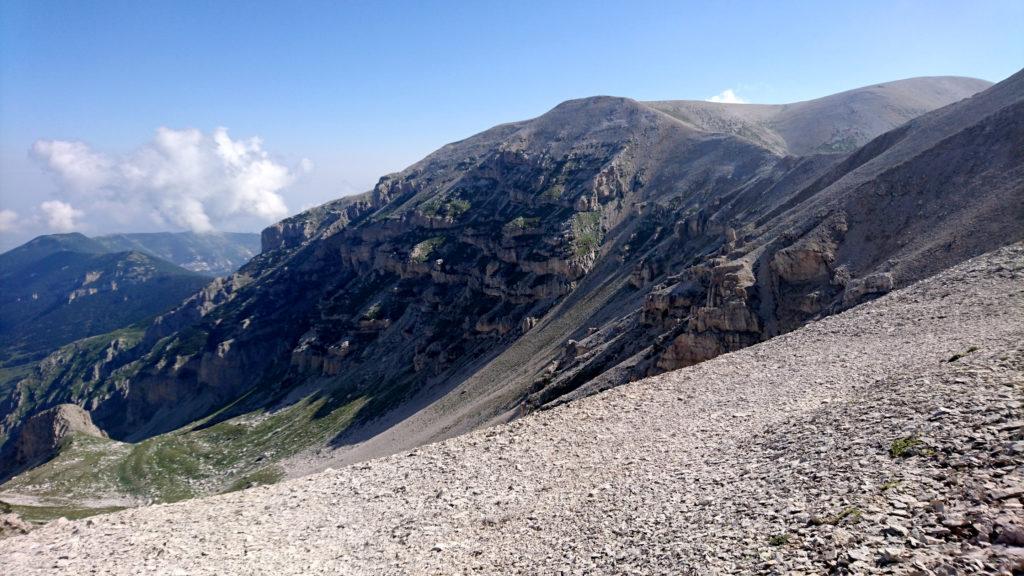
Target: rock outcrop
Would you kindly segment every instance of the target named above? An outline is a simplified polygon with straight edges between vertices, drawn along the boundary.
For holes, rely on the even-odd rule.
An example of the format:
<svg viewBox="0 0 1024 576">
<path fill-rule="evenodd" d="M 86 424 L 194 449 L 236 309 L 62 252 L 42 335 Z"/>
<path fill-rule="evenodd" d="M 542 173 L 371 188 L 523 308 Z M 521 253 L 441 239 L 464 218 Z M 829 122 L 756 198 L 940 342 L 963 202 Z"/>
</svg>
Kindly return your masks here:
<svg viewBox="0 0 1024 576">
<path fill-rule="evenodd" d="M 1024 119 L 1024 73 L 971 97 L 978 82 L 931 78 L 887 89 L 872 86 L 865 101 L 852 92 L 834 101 L 857 105 L 800 105 L 752 131 L 737 121 L 736 107 L 670 106 L 607 96 L 568 101 L 535 119 L 499 126 L 442 148 L 401 172 L 385 176 L 366 194 L 329 203 L 267 228 L 261 253 L 246 266 L 157 320 L 103 389 L 91 414 L 114 439 L 135 441 L 203 420 L 202 427 L 229 426 L 232 434 L 247 434 L 247 415 L 274 413 L 308 402 L 320 405 L 310 423 L 309 452 L 289 457 L 286 467 L 300 471 L 323 465 L 323 459 L 353 462 L 444 438 L 654 374 L 704 361 L 775 337 L 928 276 L 969 257 L 1024 237 L 1021 143 Z M 324 444 L 320 424 L 351 411 Z M 908 97 L 910 86 L 931 86 L 926 99 Z"/>
<path fill-rule="evenodd" d="M 65 439 L 74 434 L 104 438 L 108 436 L 92 422 L 89 412 L 75 404 L 61 404 L 35 414 L 28 418 L 18 431 L 13 439 L 13 468 L 23 467 L 44 461 L 55 455 Z"/>
<path fill-rule="evenodd" d="M 0 539 L 26 534 L 32 530 L 32 525 L 22 519 L 18 514 L 11 512 L 4 512 L 0 511 Z"/>
<path fill-rule="evenodd" d="M 1024 244 L 985 256 L 880 299 L 742 351 L 469 434 L 394 455 L 281 483 L 202 499 L 120 512 L 83 521 L 50 524 L 23 536 L 0 540 L 0 565 L 13 574 L 136 574 L 141 565 L 153 573 L 394 574 L 1012 574 L 1024 567 L 1024 480 L 1020 467 L 1024 429 L 1024 292 Z M 576 344 L 575 353 L 594 353 Z"/>
</svg>

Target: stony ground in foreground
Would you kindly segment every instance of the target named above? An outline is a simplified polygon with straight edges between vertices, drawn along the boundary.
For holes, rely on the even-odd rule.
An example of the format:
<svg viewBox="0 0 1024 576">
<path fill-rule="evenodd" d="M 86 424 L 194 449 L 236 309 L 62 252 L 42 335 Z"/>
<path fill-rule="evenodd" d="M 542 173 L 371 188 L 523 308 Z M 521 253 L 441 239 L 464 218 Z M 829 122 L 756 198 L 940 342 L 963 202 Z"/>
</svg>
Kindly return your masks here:
<svg viewBox="0 0 1024 576">
<path fill-rule="evenodd" d="M 1009 573 L 1024 569 L 1024 246 L 1017 245 L 967 263 L 910 288 L 755 347 L 623 387 L 523 419 L 402 454 L 271 486 L 205 499 L 120 512 L 76 522 L 58 521 L 32 533 L 0 541 L 0 567 L 9 574 L 488 574 L 640 574 L 830 573 L 942 574 Z"/>
</svg>

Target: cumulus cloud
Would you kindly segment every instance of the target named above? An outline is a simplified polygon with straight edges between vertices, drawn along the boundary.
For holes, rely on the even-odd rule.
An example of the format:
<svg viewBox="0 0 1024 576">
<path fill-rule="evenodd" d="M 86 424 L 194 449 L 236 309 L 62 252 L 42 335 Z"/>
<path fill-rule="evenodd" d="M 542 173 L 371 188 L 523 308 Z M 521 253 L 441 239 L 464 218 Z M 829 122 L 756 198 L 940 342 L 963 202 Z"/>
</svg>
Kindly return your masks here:
<svg viewBox="0 0 1024 576">
<path fill-rule="evenodd" d="M 94 152 L 85 144 L 80 142 L 56 141 L 37 141 L 33 146 L 32 151 L 34 155 L 45 160 L 49 168 L 61 175 L 67 185 L 79 191 L 86 191 L 105 186 L 111 178 L 111 161 L 102 155 Z"/>
<path fill-rule="evenodd" d="M 7 209 L 0 209 L 0 233 L 9 232 L 15 229 L 18 223 L 18 215 L 15 211 Z"/>
<path fill-rule="evenodd" d="M 717 95 L 712 96 L 706 100 L 710 102 L 736 104 L 748 103 L 748 102 L 736 94 L 733 89 L 727 89 Z"/>
<path fill-rule="evenodd" d="M 59 232 L 68 232 L 74 230 L 77 226 L 75 220 L 83 216 L 83 212 L 75 208 L 69 204 L 58 200 L 53 200 L 42 202 L 39 207 L 43 214 L 50 229 Z"/>
<path fill-rule="evenodd" d="M 270 222 L 287 215 L 288 209 L 280 192 L 296 179 L 296 171 L 272 159 L 259 138 L 233 140 L 224 127 L 207 134 L 195 129 L 176 130 L 161 127 L 151 142 L 126 155 L 117 157 L 98 152 L 82 142 L 43 140 L 35 143 L 31 153 L 61 181 L 61 194 L 90 211 L 115 211 L 107 216 L 123 222 L 132 218 L 147 217 L 159 224 L 169 224 L 199 232 L 213 231 L 222 221 L 236 217 L 251 217 Z M 302 172 L 311 170 L 311 163 L 304 160 L 296 170 Z"/>
</svg>

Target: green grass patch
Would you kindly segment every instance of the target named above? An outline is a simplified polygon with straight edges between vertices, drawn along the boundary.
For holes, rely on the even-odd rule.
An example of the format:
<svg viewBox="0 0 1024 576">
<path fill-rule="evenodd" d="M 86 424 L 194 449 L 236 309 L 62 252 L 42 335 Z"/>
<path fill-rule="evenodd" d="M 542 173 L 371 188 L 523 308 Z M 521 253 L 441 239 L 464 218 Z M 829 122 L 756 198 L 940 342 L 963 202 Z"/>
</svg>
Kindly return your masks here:
<svg viewBox="0 0 1024 576">
<path fill-rule="evenodd" d="M 271 465 L 240 477 L 229 485 L 225 492 L 231 492 L 246 489 L 256 486 L 273 484 L 283 479 L 285 475 L 283 470 L 279 467 L 275 465 Z"/>
<path fill-rule="evenodd" d="M 409 257 L 412 262 L 423 263 L 427 262 L 432 254 L 445 243 L 445 236 L 435 236 L 422 241 L 416 244 L 411 251 Z"/>
<path fill-rule="evenodd" d="M 429 217 L 449 217 L 454 220 L 466 213 L 472 207 L 469 201 L 459 198 L 446 198 L 434 197 L 422 204 L 419 209 L 421 213 Z"/>
<path fill-rule="evenodd" d="M 844 509 L 831 518 L 829 524 L 838 525 L 842 523 L 851 524 L 858 524 L 862 519 L 863 512 L 859 508 L 852 506 Z"/>
<path fill-rule="evenodd" d="M 180 356 L 191 356 L 201 351 L 205 348 L 208 339 L 208 335 L 205 331 L 192 327 L 181 332 L 172 345 L 170 350 Z"/>
<path fill-rule="evenodd" d="M 898 487 L 902 483 L 898 480 L 890 480 L 881 485 L 880 491 L 884 493 L 894 489 Z"/>
<path fill-rule="evenodd" d="M 558 201 L 564 196 L 565 190 L 563 183 L 556 183 L 544 190 L 541 194 L 542 198 Z"/>
<path fill-rule="evenodd" d="M 526 218 L 528 217 L 518 216 L 505 224 L 502 229 L 506 233 L 513 233 L 537 227 L 541 219 L 537 217 Z"/>
<path fill-rule="evenodd" d="M 32 371 L 34 364 L 22 364 L 24 365 L 0 367 L 0 390 L 7 390 L 12 389 L 17 382 L 29 375 Z"/>
<path fill-rule="evenodd" d="M 451 200 L 450 199 L 448 213 L 451 217 L 456 219 L 460 216 L 468 212 L 471 206 L 470 202 L 466 200 L 456 198 Z"/>
<path fill-rule="evenodd" d="M 340 404 L 331 404 L 328 396 L 307 398 L 278 411 L 249 414 L 224 421 L 203 429 L 183 429 L 150 438 L 137 444 L 129 444 L 75 434 L 55 458 L 10 480 L 2 486 L 3 491 L 70 502 L 88 499 L 121 497 L 157 502 L 169 502 L 279 481 L 284 475 L 276 463 L 307 448 L 325 443 L 345 428 L 368 401 L 368 397 L 359 397 Z"/>
<path fill-rule="evenodd" d="M 600 223 L 601 211 L 590 211 L 588 212 L 579 212 L 574 215 L 571 224 L 573 238 L 572 245 L 574 254 L 578 256 L 582 256 L 596 252 L 598 250 L 603 239 L 603 234 Z"/>
<path fill-rule="evenodd" d="M 788 534 L 783 533 L 770 536 L 768 541 L 771 546 L 780 547 L 785 545 L 789 543 L 790 539 Z"/>
<path fill-rule="evenodd" d="M 108 488 L 119 486 L 116 471 L 118 462 L 130 453 L 131 445 L 105 439 L 72 433 L 64 442 L 57 456 L 44 464 L 18 475 L 3 485 L 3 490 L 21 494 L 64 501 L 70 501 L 102 497 L 97 490 L 109 492 Z M 115 496 L 121 493 L 104 495 Z"/>
<path fill-rule="evenodd" d="M 62 517 L 71 520 L 77 520 L 101 514 L 110 513 L 125 509 L 124 507 L 97 507 L 93 508 L 70 506 L 48 506 L 20 505 L 8 504 L 9 510 L 19 515 L 23 520 L 35 524 L 44 524 Z"/>
<path fill-rule="evenodd" d="M 382 310 L 382 304 L 378 302 L 371 305 L 362 316 L 367 320 L 374 320 L 378 318 Z"/>
<path fill-rule="evenodd" d="M 832 515 L 821 517 L 812 517 L 811 521 L 811 525 L 830 525 L 837 526 L 841 524 L 858 524 L 862 519 L 862 511 L 855 506 L 849 506 Z"/>
<path fill-rule="evenodd" d="M 917 453 L 919 448 L 922 444 L 921 440 L 914 436 L 907 436 L 898 438 L 892 441 L 889 451 L 890 456 L 894 458 L 904 458 L 909 457 Z"/>
</svg>

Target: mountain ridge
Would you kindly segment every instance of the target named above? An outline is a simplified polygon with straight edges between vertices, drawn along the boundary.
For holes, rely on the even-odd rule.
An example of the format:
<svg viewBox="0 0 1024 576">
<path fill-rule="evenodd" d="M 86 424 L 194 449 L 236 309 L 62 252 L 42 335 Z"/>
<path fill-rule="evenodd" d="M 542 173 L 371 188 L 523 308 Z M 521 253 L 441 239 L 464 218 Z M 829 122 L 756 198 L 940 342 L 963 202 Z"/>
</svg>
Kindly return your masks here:
<svg viewBox="0 0 1024 576">
<path fill-rule="evenodd" d="M 934 77 L 919 77 L 871 85 L 805 101 L 777 105 L 718 103 L 702 101 L 649 101 L 644 104 L 700 129 L 732 133 L 749 138 L 781 153 L 803 156 L 814 153 L 850 152 L 875 136 L 892 129 L 921 114 L 970 96 L 991 86 L 991 82 L 968 77 L 938 76 Z M 838 113 L 855 115 L 858 123 L 843 127 Z M 808 118 L 814 118 L 815 127 L 809 126 Z M 841 118 L 846 124 L 849 118 Z"/>
<path fill-rule="evenodd" d="M 282 574 L 349 573 L 678 573 L 831 572 L 910 574 L 922 570 L 971 573 L 980 565 L 1007 572 L 1020 565 L 1019 474 L 1005 474 L 1021 405 L 1022 337 L 1024 246 L 1018 243 L 963 263 L 936 276 L 775 339 L 693 366 L 636 382 L 507 424 L 355 465 L 278 484 L 181 503 L 125 511 L 76 522 L 60 521 L 23 536 L 0 541 L 0 558 L 25 574 L 46 573 L 54 566 L 76 572 L 128 573 L 141 564 L 156 570 L 211 574 L 264 570 Z"/>
<path fill-rule="evenodd" d="M 242 443 L 251 420 L 279 419 L 306 436 L 259 458 L 233 464 L 231 477 L 292 474 L 359 461 L 449 437 L 627 382 L 735 351 L 891 291 L 957 262 L 1020 238 L 1021 159 L 1011 153 L 1019 138 L 1024 92 L 1020 73 L 983 92 L 876 135 L 854 151 L 794 157 L 730 132 L 707 133 L 635 100 L 605 97 L 568 101 L 534 120 L 505 124 L 443 147 L 405 170 L 383 177 L 371 192 L 322 205 L 264 229 L 261 253 L 230 277 L 218 279 L 157 321 L 113 370 L 118 390 L 91 408 L 93 421 L 114 439 L 174 448 L 208 434 Z M 981 218 L 990 225 L 983 234 L 931 232 L 938 221 L 968 229 Z M 928 176 L 956 169 L 962 178 Z"/>
<path fill-rule="evenodd" d="M 104 333 L 163 313 L 208 282 L 208 277 L 186 270 L 171 263 L 138 251 L 111 252 L 95 251 L 97 244 L 81 243 L 79 237 L 60 238 L 54 243 L 43 242 L 29 245 L 27 251 L 4 254 L 11 257 L 0 260 L 0 276 L 7 288 L 0 303 L 0 340 L 5 348 L 4 364 L 14 363 L 18 357 L 37 359 L 55 349 L 78 339 Z M 77 250 L 64 250 L 65 242 L 73 242 Z M 36 259 L 24 260 L 25 255 Z"/>
<path fill-rule="evenodd" d="M 189 270 L 213 276 L 224 276 L 234 272 L 255 255 L 259 250 L 259 236 L 255 233 L 242 233 L 222 232 L 198 234 L 191 232 L 152 232 L 150 233 L 123 233 L 98 236 L 92 239 L 112 251 L 138 250 L 169 261 Z"/>
</svg>

